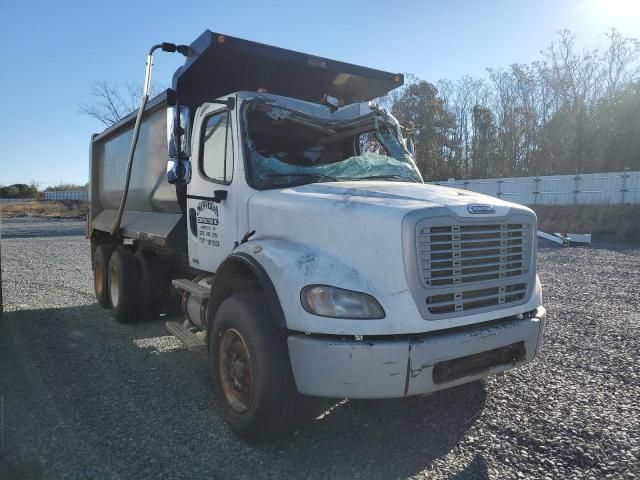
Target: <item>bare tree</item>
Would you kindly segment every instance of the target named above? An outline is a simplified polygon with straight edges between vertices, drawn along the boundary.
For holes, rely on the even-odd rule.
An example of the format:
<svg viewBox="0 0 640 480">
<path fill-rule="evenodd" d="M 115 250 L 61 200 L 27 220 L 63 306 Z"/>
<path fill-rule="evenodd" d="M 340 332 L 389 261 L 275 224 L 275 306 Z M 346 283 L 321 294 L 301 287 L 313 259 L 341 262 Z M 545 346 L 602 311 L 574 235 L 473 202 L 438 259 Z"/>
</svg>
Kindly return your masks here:
<svg viewBox="0 0 640 480">
<path fill-rule="evenodd" d="M 489 89 L 484 80 L 464 76 L 455 82 L 446 79 L 438 81 L 437 85 L 439 94 L 443 101 L 446 109 L 455 117 L 455 128 L 452 141 L 459 145 L 460 155 L 460 167 L 463 175 L 467 176 L 471 169 L 473 125 L 473 111 L 475 106 L 487 106 L 490 94 Z"/>
<path fill-rule="evenodd" d="M 107 126 L 113 125 L 137 109 L 141 103 L 142 93 L 142 87 L 129 82 L 122 87 L 118 85 L 113 85 L 104 80 L 101 80 L 94 83 L 91 89 L 92 102 L 84 104 L 80 107 L 80 112 L 90 116 L 98 120 Z M 162 89 L 156 85 L 152 85 L 151 90 L 151 96 L 157 95 Z"/>
<path fill-rule="evenodd" d="M 606 34 L 609 44 L 604 56 L 604 60 L 606 72 L 607 95 L 613 95 L 620 85 L 628 84 L 636 76 L 640 73 L 640 66 L 637 65 L 637 61 L 640 55 L 640 42 L 636 39 L 622 36 L 617 30 L 612 29 Z M 635 68 L 631 68 L 635 64 Z"/>
</svg>

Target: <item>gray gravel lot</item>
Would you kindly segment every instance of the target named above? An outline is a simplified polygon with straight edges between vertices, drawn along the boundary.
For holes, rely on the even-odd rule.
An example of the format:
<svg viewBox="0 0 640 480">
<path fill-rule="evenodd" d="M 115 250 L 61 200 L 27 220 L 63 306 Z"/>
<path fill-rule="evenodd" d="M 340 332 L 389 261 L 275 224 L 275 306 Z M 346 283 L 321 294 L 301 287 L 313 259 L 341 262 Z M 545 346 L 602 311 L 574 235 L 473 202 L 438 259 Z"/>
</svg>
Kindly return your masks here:
<svg viewBox="0 0 640 480">
<path fill-rule="evenodd" d="M 308 423 L 295 437 L 268 446 L 250 447 L 234 438 L 223 423 L 213 397 L 206 355 L 191 353 L 165 331 L 163 320 L 125 326 L 117 324 L 94 301 L 87 240 L 83 239 L 84 222 L 10 220 L 2 223 L 2 273 L 6 313 L 0 322 L 0 393 L 5 411 L 0 421 L 0 478 L 526 478 L 640 478 L 640 246 L 612 246 L 593 248 L 540 248 L 539 267 L 550 315 L 542 355 L 531 365 L 498 377 L 425 397 L 399 400 L 342 402 L 321 418 Z"/>
</svg>

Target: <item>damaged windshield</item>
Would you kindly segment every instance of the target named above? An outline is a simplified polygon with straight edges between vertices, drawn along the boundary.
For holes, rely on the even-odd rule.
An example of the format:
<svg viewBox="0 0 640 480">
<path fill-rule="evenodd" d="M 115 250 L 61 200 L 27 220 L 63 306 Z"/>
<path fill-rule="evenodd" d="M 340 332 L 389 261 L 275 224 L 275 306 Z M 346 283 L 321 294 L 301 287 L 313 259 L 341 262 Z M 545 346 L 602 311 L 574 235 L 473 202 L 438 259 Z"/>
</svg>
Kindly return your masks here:
<svg viewBox="0 0 640 480">
<path fill-rule="evenodd" d="M 363 117 L 341 121 L 328 121 L 310 117 L 298 112 L 257 102 L 248 106 L 245 113 L 247 133 L 245 137 L 249 162 L 250 183 L 257 189 L 277 188 L 319 182 L 365 180 L 383 180 L 422 183 L 422 179 L 413 160 L 392 131 L 393 126 L 383 121 L 373 113 Z"/>
</svg>

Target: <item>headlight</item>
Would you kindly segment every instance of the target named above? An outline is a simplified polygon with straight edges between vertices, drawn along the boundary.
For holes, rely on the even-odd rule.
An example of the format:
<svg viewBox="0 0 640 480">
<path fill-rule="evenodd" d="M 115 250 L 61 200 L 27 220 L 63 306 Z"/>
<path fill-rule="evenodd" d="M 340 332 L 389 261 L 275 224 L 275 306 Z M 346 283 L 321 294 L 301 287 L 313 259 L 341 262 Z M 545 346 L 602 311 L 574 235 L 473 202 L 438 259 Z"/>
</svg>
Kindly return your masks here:
<svg viewBox="0 0 640 480">
<path fill-rule="evenodd" d="M 381 319 L 385 317 L 385 313 L 382 307 L 376 299 L 372 296 L 364 293 L 323 285 L 310 285 L 303 288 L 301 292 L 301 302 L 305 310 L 310 313 L 316 315 L 334 318 L 357 319 Z"/>
</svg>

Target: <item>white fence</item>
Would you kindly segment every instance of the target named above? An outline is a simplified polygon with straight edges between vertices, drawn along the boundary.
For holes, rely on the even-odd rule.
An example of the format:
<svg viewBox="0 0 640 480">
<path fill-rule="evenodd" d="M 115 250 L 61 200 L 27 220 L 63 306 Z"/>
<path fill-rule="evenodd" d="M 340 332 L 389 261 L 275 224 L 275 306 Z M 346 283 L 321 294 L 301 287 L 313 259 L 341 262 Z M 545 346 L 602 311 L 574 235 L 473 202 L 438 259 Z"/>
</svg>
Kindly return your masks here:
<svg viewBox="0 0 640 480">
<path fill-rule="evenodd" d="M 506 178 L 494 179 L 466 180 L 453 180 L 434 182 L 439 185 L 451 186 L 486 194 L 517 203 L 528 205 L 569 205 L 573 204 L 596 205 L 640 204 L 640 172 L 614 172 L 590 174 Z"/>
<path fill-rule="evenodd" d="M 43 195 L 43 200 L 54 201 L 88 201 L 88 191 L 45 191 Z"/>
</svg>

